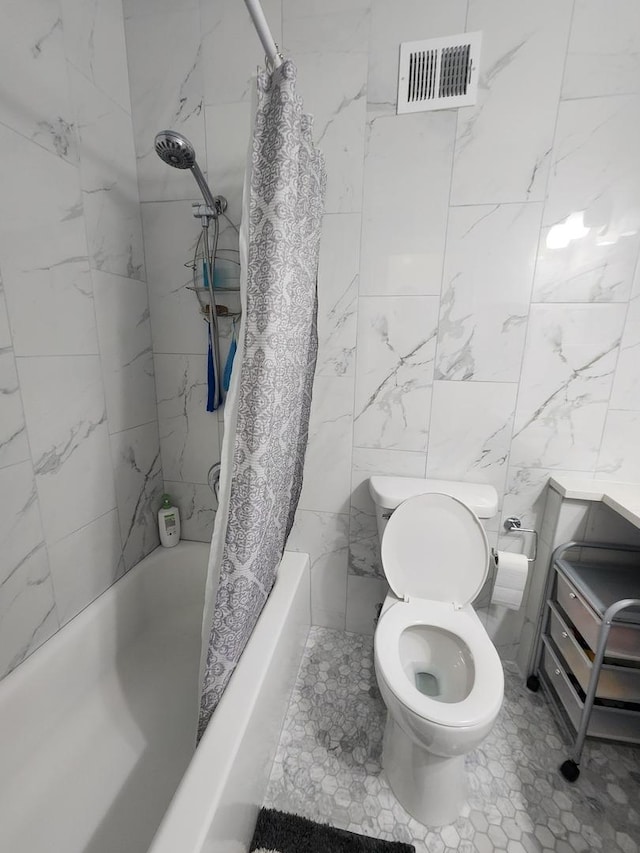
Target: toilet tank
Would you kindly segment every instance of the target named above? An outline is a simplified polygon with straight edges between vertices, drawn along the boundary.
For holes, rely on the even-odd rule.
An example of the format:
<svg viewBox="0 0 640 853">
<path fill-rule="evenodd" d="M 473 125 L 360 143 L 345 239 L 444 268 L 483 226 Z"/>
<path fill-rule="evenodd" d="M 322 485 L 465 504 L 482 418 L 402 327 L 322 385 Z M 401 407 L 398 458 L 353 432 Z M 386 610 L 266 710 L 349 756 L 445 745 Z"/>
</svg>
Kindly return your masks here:
<svg viewBox="0 0 640 853">
<path fill-rule="evenodd" d="M 479 518 L 486 519 L 493 517 L 498 511 L 498 497 L 496 489 L 490 485 L 424 478 L 412 478 L 392 476 L 372 476 L 369 480 L 369 490 L 376 507 L 376 514 L 378 533 L 380 540 L 389 517 L 399 504 L 411 497 L 427 493 L 443 493 L 459 499 L 472 509 Z"/>
</svg>

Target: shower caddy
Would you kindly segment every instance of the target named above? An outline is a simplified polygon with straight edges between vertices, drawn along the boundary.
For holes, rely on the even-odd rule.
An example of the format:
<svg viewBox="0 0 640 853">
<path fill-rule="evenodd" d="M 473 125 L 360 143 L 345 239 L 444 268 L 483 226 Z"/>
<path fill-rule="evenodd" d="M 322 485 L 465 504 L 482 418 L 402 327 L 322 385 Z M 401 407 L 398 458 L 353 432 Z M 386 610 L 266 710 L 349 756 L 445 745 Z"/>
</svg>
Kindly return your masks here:
<svg viewBox="0 0 640 853">
<path fill-rule="evenodd" d="M 201 232 L 195 243 L 193 257 L 184 265 L 191 270 L 192 285 L 186 285 L 187 289 L 195 293 L 200 309 L 208 329 L 209 343 L 207 383 L 208 387 L 207 411 L 213 411 L 224 402 L 224 394 L 228 389 L 236 342 L 236 320 L 242 315 L 240 310 L 234 311 L 216 301 L 216 292 L 240 293 L 239 280 L 230 286 L 217 281 L 217 271 L 221 260 L 226 266 L 233 265 L 240 268 L 239 253 L 237 249 L 219 247 L 220 228 L 219 217 L 224 217 L 233 230 L 239 235 L 239 229 L 226 214 L 227 200 L 222 196 L 216 196 L 211 199 L 214 205 L 192 202 L 192 214 L 201 224 Z M 223 373 L 221 361 L 219 319 L 230 319 L 232 323 L 232 336 L 231 349 Z M 213 231 L 210 241 L 210 227 Z"/>
<path fill-rule="evenodd" d="M 570 782 L 577 781 L 582 750 L 587 736 L 627 743 L 640 743 L 640 548 L 607 543 L 570 541 L 557 547 L 551 557 L 527 685 L 534 693 L 543 685 L 556 715 L 574 737 L 571 756 L 560 765 L 561 774 Z M 594 551 L 607 551 L 607 560 L 589 561 L 587 556 Z M 634 565 L 630 564 L 629 556 L 638 555 Z M 622 564 L 619 558 L 626 554 L 627 564 Z"/>
</svg>

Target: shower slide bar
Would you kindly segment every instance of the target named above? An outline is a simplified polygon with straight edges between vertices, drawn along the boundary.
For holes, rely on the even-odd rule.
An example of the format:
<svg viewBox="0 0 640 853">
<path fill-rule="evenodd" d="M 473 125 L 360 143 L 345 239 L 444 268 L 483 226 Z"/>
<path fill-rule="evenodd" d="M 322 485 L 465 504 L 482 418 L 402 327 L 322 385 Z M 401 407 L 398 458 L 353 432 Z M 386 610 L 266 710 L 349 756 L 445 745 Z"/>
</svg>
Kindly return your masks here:
<svg viewBox="0 0 640 853">
<path fill-rule="evenodd" d="M 273 38 L 261 5 L 260 0 L 245 0 L 245 3 L 266 55 L 267 61 L 275 68 L 279 67 L 282 63 L 283 59 L 278 47 Z"/>
</svg>

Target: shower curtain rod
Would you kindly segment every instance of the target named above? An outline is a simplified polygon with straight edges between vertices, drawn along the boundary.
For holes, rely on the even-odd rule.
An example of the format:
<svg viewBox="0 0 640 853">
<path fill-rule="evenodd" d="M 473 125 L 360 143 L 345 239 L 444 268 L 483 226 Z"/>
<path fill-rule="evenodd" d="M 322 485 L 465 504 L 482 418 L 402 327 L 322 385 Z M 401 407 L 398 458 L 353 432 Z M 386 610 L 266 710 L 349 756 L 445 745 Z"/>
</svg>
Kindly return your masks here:
<svg viewBox="0 0 640 853">
<path fill-rule="evenodd" d="M 273 38 L 261 5 L 260 0 L 244 0 L 253 23 L 264 49 L 267 59 L 272 63 L 274 67 L 279 67 L 282 63 L 282 58 L 279 52 L 278 47 Z"/>
</svg>

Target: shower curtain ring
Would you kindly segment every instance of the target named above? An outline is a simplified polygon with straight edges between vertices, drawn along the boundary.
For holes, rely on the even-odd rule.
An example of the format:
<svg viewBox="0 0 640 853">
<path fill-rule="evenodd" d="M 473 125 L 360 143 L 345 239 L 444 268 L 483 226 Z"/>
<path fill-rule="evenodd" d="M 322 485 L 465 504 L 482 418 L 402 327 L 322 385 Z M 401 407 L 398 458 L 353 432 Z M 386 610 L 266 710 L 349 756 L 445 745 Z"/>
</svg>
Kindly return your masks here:
<svg viewBox="0 0 640 853">
<path fill-rule="evenodd" d="M 275 60 L 278 59 L 279 61 L 278 65 L 284 62 L 284 57 L 280 51 L 279 47 L 277 43 L 275 43 L 276 53 L 271 57 L 265 54 L 265 64 L 267 71 L 271 74 L 275 70 L 276 66 Z"/>
</svg>

